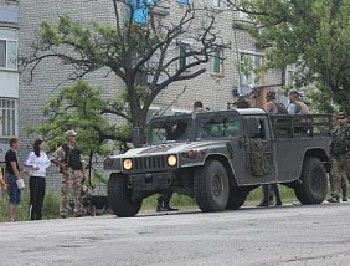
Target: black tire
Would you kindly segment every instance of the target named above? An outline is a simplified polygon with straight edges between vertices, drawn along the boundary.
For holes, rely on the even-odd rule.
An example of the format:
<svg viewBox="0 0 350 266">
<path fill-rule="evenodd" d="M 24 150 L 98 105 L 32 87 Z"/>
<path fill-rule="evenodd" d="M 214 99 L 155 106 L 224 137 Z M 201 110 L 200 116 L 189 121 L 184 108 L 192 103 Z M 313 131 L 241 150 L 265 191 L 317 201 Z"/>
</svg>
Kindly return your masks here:
<svg viewBox="0 0 350 266">
<path fill-rule="evenodd" d="M 227 202 L 229 193 L 229 186 L 227 173 L 225 168 L 219 161 L 215 160 L 209 160 L 205 165 L 205 166 L 196 170 L 194 176 L 194 190 L 195 198 L 199 207 L 203 212 L 207 212 L 222 211 L 226 209 Z"/>
<path fill-rule="evenodd" d="M 111 175 L 108 182 L 108 202 L 109 206 L 112 210 L 114 215 L 121 217 L 130 217 L 134 216 L 139 212 L 141 205 L 142 201 L 135 202 L 131 200 L 132 190 L 127 188 L 128 176 L 120 174 L 115 175 Z"/>
<path fill-rule="evenodd" d="M 242 189 L 236 188 L 232 189 L 231 189 L 229 194 L 228 201 L 226 207 L 226 209 L 231 210 L 236 210 L 240 208 L 244 203 L 248 194 L 248 192 Z"/>
<path fill-rule="evenodd" d="M 328 183 L 326 171 L 324 166 L 319 158 L 307 158 L 304 163 L 301 180 L 302 180 L 302 183 L 297 185 L 294 190 L 296 195 L 298 199 L 301 203 L 306 205 L 313 204 L 318 204 L 322 203 L 325 199 L 327 194 L 328 187 Z"/>
</svg>

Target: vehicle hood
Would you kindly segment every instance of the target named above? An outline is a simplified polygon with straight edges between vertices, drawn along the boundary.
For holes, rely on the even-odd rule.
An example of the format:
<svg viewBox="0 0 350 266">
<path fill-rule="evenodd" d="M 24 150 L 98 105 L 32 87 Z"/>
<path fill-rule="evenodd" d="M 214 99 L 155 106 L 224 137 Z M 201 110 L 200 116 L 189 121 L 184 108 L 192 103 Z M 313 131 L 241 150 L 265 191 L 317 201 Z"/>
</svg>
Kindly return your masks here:
<svg viewBox="0 0 350 266">
<path fill-rule="evenodd" d="M 177 154 L 183 152 L 193 149 L 196 150 L 200 150 L 225 145 L 226 141 L 218 142 L 219 141 L 211 142 L 203 142 L 183 143 L 161 144 L 156 144 L 141 148 L 131 149 L 127 152 L 123 154 L 115 155 L 109 157 L 112 158 L 124 158 L 141 157 L 145 157 L 155 155 Z"/>
</svg>

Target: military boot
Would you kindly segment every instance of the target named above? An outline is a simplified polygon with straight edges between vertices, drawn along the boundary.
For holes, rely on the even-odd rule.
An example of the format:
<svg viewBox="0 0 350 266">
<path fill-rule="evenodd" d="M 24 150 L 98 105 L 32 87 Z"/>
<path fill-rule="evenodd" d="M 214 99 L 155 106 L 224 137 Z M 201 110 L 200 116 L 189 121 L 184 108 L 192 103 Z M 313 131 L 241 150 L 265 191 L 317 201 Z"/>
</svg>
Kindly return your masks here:
<svg viewBox="0 0 350 266">
<path fill-rule="evenodd" d="M 274 205 L 274 201 L 273 196 L 269 196 L 268 200 L 268 204 L 269 206 Z"/>
<path fill-rule="evenodd" d="M 347 201 L 347 189 L 345 185 L 343 188 L 343 201 Z"/>
<path fill-rule="evenodd" d="M 163 210 L 164 208 L 164 200 L 162 196 L 160 195 L 158 198 L 157 206 L 156 208 L 156 212 L 159 212 Z"/>
<path fill-rule="evenodd" d="M 170 205 L 170 201 L 166 200 L 164 203 L 164 210 L 169 211 L 176 211 L 179 209 L 171 208 Z"/>
<path fill-rule="evenodd" d="M 339 203 L 340 201 L 339 196 L 335 194 L 333 194 L 331 199 L 329 199 L 329 203 Z"/>
<path fill-rule="evenodd" d="M 170 207 L 170 203 L 169 201 L 164 199 L 165 198 L 161 196 L 158 198 L 158 202 L 156 210 L 157 212 L 166 211 L 176 211 L 179 209 L 175 209 Z"/>
<path fill-rule="evenodd" d="M 282 206 L 282 202 L 280 198 L 277 198 L 276 200 L 276 204 L 274 205 L 278 206 Z"/>
</svg>

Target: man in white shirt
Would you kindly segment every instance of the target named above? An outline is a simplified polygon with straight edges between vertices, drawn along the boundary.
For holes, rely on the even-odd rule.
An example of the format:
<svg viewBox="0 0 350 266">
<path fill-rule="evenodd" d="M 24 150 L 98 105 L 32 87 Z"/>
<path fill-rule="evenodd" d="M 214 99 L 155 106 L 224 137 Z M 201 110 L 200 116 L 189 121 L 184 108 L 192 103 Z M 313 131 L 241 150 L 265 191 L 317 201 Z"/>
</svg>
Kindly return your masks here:
<svg viewBox="0 0 350 266">
<path fill-rule="evenodd" d="M 300 113 L 301 109 L 301 108 L 297 100 L 299 99 L 299 94 L 297 90 L 293 89 L 288 92 L 289 103 L 287 107 L 288 114 L 296 114 Z"/>
<path fill-rule="evenodd" d="M 300 97 L 300 93 L 297 90 L 293 89 L 288 92 L 289 103 L 287 107 L 288 114 L 309 114 L 310 112 L 308 106 L 304 103 L 300 101 L 299 102 Z"/>
</svg>

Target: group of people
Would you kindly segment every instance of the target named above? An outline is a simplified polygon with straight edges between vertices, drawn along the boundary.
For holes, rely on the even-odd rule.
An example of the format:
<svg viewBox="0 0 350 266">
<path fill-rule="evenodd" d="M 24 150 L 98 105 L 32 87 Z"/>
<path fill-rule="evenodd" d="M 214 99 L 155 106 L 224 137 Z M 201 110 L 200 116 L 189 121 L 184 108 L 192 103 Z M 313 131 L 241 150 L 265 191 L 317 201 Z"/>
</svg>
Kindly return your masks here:
<svg viewBox="0 0 350 266">
<path fill-rule="evenodd" d="M 281 104 L 276 101 L 276 97 L 275 92 L 271 91 L 267 92 L 267 97 L 266 95 L 267 103 L 265 111 L 270 114 L 309 114 L 310 112 L 308 106 L 304 102 L 300 100 L 300 93 L 296 90 L 293 89 L 288 92 L 288 97 L 289 103 L 286 108 Z M 278 186 L 277 184 L 266 184 L 262 186 L 263 193 L 263 197 L 262 201 L 257 205 L 266 207 L 274 204 L 277 206 L 282 206 L 282 201 L 280 197 Z"/>
<path fill-rule="evenodd" d="M 83 181 L 87 178 L 84 169 L 81 150 L 77 147 L 76 140 L 77 134 L 73 129 L 66 132 L 66 142 L 57 148 L 57 149 L 50 160 L 45 152 L 45 141 L 41 139 L 37 139 L 33 145 L 33 150 L 29 155 L 25 163 L 25 168 L 27 168 L 30 174 L 29 186 L 30 196 L 29 216 L 31 220 L 41 220 L 43 215 L 42 210 L 46 187 L 46 172 L 48 167 L 53 163 L 60 168 L 62 175 L 60 214 L 62 218 L 67 218 L 68 212 L 68 195 L 74 194 L 74 214 L 79 217 L 83 215 L 82 192 Z M 331 198 L 328 202 L 335 203 L 340 202 L 340 196 L 342 190 L 343 192 L 343 200 L 347 200 L 346 194 L 347 180 L 350 180 L 350 127 L 346 122 L 346 116 L 344 112 L 339 112 L 335 118 L 335 129 L 332 138 L 331 144 L 332 170 L 330 174 Z M 18 181 L 21 177 L 23 171 L 19 164 L 17 156 L 17 152 L 20 147 L 20 140 L 13 137 L 10 141 L 10 148 L 6 153 L 5 157 L 6 173 L 6 182 L 1 170 L 0 173 L 0 189 L 9 196 L 9 205 L 8 209 L 9 221 L 14 221 L 16 214 L 16 208 L 21 199 L 21 190 L 18 185 Z M 308 114 L 309 112 L 307 105 L 299 100 L 300 94 L 295 89 L 288 92 L 289 102 L 287 108 L 276 102 L 275 93 L 271 91 L 267 93 L 267 102 L 266 111 L 271 114 L 287 113 L 290 114 Z M 263 190 L 263 198 L 261 202 L 258 206 L 282 205 L 277 184 L 267 184 L 262 186 Z M 172 193 L 169 189 L 160 193 L 156 210 L 161 211 L 176 210 L 169 206 Z M 203 111 L 203 104 L 200 102 L 195 102 L 193 112 L 194 113 Z"/>
<path fill-rule="evenodd" d="M 21 200 L 21 188 L 18 182 L 24 172 L 28 171 L 30 175 L 29 184 L 30 197 L 29 216 L 29 220 L 41 220 L 43 216 L 42 211 L 46 188 L 46 177 L 47 169 L 52 163 L 60 167 L 62 175 L 62 184 L 61 186 L 62 198 L 60 206 L 60 213 L 62 218 L 67 218 L 68 213 L 67 200 L 67 195 L 74 194 L 74 214 L 79 217 L 83 215 L 82 192 L 82 185 L 83 181 L 86 177 L 83 167 L 82 154 L 76 143 L 77 133 L 73 130 L 66 131 L 66 142 L 58 148 L 50 160 L 45 152 L 45 141 L 41 139 L 37 139 L 33 145 L 33 150 L 28 156 L 24 164 L 24 168 L 20 167 L 17 154 L 21 144 L 19 139 L 15 138 L 10 138 L 10 148 L 6 153 L 5 158 L 6 172 L 6 178 L 0 174 L 0 185 L 2 189 L 8 196 L 8 211 L 9 221 L 15 221 L 16 215 L 16 209 Z"/>
<path fill-rule="evenodd" d="M 327 200 L 331 203 L 340 203 L 340 196 L 342 195 L 343 201 L 347 201 L 347 183 L 350 182 L 350 126 L 347 122 L 346 114 L 341 111 L 334 116 L 334 130 L 332 134 L 331 145 L 331 171 L 329 177 L 331 198 Z M 285 108 L 275 101 L 275 92 L 267 92 L 267 102 L 266 112 L 273 114 L 283 113 L 294 114 L 308 114 L 309 112 L 307 105 L 299 100 L 300 95 L 296 90 L 291 90 L 288 95 L 289 99 L 289 105 Z M 271 184 L 267 185 L 263 185 L 263 198 L 261 202 L 258 206 L 266 206 L 273 205 L 273 200 L 275 196 L 275 205 L 282 205 L 277 184 Z"/>
</svg>

